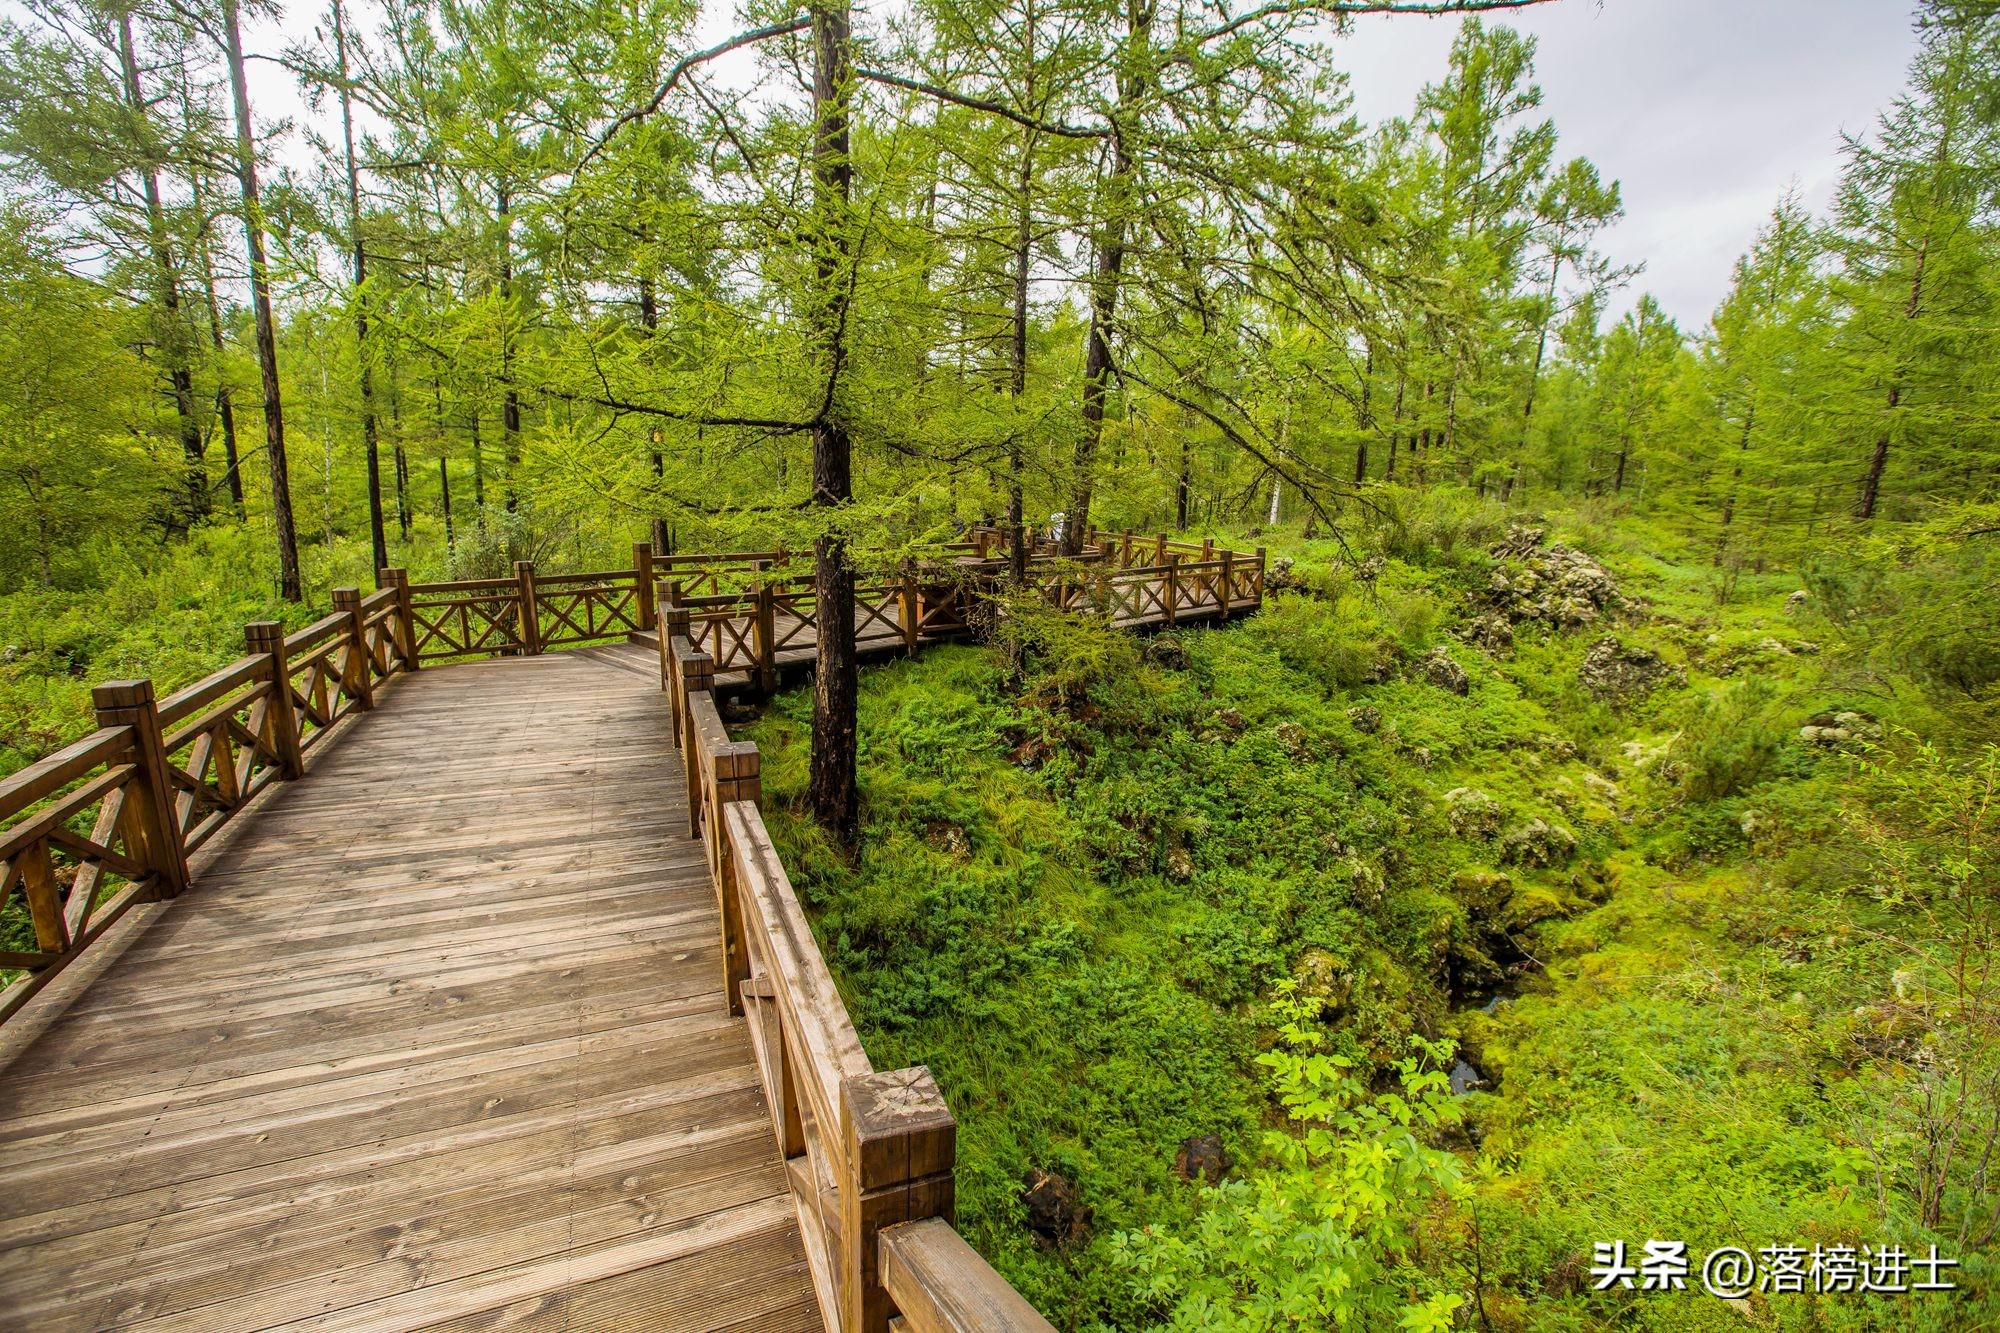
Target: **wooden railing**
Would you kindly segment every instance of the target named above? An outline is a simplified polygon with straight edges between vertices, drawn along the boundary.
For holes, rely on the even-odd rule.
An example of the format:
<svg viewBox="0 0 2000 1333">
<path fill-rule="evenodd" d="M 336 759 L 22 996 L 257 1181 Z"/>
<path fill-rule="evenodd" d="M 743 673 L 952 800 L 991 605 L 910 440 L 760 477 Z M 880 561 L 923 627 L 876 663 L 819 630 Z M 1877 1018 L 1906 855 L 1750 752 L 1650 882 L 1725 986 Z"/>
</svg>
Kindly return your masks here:
<svg viewBox="0 0 2000 1333">
<path fill-rule="evenodd" d="M 761 761 L 756 745 L 729 739 L 713 698 L 714 661 L 683 634 L 667 635 L 665 659 L 675 741 L 683 752 L 691 835 L 702 838 L 719 901 L 724 990 L 731 1011 L 746 1016 L 776 1140 L 786 1161 L 806 1253 L 828 1328 L 839 1333 L 873 1333 L 893 1326 L 915 1330 L 1048 1330 L 1051 1326 L 950 1228 L 954 1202 L 955 1122 L 927 1068 L 876 1071 L 866 1055 L 761 816 Z"/>
<path fill-rule="evenodd" d="M 416 665 L 399 571 L 384 570 L 382 590 L 364 598 L 355 588 L 334 590 L 334 613 L 288 636 L 275 621 L 245 626 L 246 657 L 159 701 L 150 680 L 112 681 L 93 690 L 97 731 L 0 782 L 0 912 L 19 890 L 34 934 L 34 949 L 0 951 L 0 970 L 12 977 L 0 992 L 0 1023 L 14 1014 L 137 903 L 174 897 L 188 884 L 188 858 L 270 783 L 302 775 L 305 754 L 343 718 L 372 707 L 378 684 Z"/>
<path fill-rule="evenodd" d="M 1223 618 L 1262 604 L 1266 552 L 1243 553 L 1215 547 L 1212 541 L 1197 543 L 1089 531 L 1079 554 L 1065 557 L 1030 533 L 1025 554 L 1029 586 L 1051 604 L 1066 610 L 1107 614 L 1119 625 L 1172 625 Z M 775 688 L 785 653 L 808 646 L 818 629 L 812 579 L 780 572 L 785 553 L 732 553 L 720 571 L 660 566 L 657 601 L 665 628 L 661 645 L 663 679 L 667 672 L 665 637 L 680 633 L 708 656 L 717 673 L 741 672 L 764 693 Z M 921 644 L 962 637 L 978 622 L 978 607 L 1004 588 L 1010 569 L 1005 531 L 980 525 L 946 549 L 950 562 L 906 563 L 893 574 L 862 575 L 855 584 L 856 644 L 914 652 Z"/>
</svg>

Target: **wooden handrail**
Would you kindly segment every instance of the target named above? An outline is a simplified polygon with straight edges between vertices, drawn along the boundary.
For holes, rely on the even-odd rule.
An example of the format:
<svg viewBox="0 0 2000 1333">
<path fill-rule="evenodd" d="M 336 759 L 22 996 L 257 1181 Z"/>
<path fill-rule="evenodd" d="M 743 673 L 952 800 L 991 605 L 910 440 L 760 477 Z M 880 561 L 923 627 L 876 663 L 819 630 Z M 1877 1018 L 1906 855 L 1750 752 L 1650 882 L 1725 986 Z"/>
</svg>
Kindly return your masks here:
<svg viewBox="0 0 2000 1333">
<path fill-rule="evenodd" d="M 15 973 L 0 990 L 0 1022 L 5 1022 L 138 902 L 175 897 L 188 884 L 188 857 L 270 784 L 303 774 L 302 753 L 341 719 L 370 699 L 381 682 L 415 665 L 401 648 L 411 633 L 395 583 L 364 597 L 351 588 L 337 593 L 341 609 L 288 636 L 275 622 L 255 622 L 245 628 L 247 655 L 159 701 L 149 680 L 110 682 L 93 690 L 99 730 L 0 781 L 0 903 L 19 887 L 36 933 L 34 951 L 0 951 L 0 971 Z"/>
<path fill-rule="evenodd" d="M 746 1018 L 777 1145 L 786 1162 L 803 1244 L 826 1324 L 837 1333 L 879 1333 L 890 1328 L 1037 1333 L 1052 1327 L 952 1230 L 956 1125 L 927 1068 L 877 1072 L 869 1061 L 762 818 L 760 759 L 756 745 L 730 739 L 711 695 L 713 661 L 687 637 L 688 611 L 670 604 L 661 646 L 663 672 L 688 781 L 691 835 L 702 839 L 718 896 L 725 999 Z"/>
</svg>

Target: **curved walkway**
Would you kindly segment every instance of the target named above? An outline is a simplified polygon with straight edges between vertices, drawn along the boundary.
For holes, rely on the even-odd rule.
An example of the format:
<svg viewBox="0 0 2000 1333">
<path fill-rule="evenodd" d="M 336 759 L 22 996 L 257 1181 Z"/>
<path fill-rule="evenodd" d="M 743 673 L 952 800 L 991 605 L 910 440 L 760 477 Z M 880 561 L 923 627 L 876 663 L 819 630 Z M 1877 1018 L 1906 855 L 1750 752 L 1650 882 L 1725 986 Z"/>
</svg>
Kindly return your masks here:
<svg viewBox="0 0 2000 1333">
<path fill-rule="evenodd" d="M 716 899 L 699 842 L 688 840 L 685 788 L 652 653 L 621 646 L 431 669 L 405 677 L 312 757 L 308 780 L 274 787 L 257 816 L 232 826 L 178 900 L 135 916 L 124 946 L 54 1020 L 13 1043 L 0 1099 L 0 1326 L 41 1329 L 463 1328 L 817 1329 L 822 1326 L 745 1025 L 723 1003 Z"/>
</svg>

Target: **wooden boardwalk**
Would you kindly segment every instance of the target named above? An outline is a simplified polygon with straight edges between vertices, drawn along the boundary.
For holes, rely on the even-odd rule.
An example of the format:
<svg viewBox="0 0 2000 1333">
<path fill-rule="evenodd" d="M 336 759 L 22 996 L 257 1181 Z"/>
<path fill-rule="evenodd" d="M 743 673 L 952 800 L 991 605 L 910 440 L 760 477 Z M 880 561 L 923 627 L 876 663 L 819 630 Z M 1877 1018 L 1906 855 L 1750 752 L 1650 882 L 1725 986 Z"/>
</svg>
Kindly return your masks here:
<svg viewBox="0 0 2000 1333">
<path fill-rule="evenodd" d="M 653 653 L 622 645 L 406 674 L 311 757 L 306 781 L 277 784 L 196 858 L 193 886 L 172 903 L 137 910 L 47 994 L 52 1016 L 6 1028 L 0 1094 L 0 1328 L 452 1328 L 819 1329 L 822 1323 L 745 1023 L 724 1004 L 716 898 L 699 841 L 689 840 L 685 788 Z"/>
</svg>

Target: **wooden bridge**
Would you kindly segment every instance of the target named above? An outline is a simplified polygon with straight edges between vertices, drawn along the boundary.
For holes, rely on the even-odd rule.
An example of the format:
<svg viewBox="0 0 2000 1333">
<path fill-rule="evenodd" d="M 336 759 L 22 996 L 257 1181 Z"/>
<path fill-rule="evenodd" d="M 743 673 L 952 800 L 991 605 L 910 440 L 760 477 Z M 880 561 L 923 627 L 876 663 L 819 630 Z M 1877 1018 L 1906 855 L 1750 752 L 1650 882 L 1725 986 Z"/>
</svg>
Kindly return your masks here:
<svg viewBox="0 0 2000 1333">
<path fill-rule="evenodd" d="M 385 570 L 379 592 L 336 591 L 333 614 L 289 636 L 268 622 L 246 627 L 248 656 L 162 701 L 143 680 L 97 689 L 98 731 L 0 783 L 0 905 L 23 901 L 33 936 L 0 956 L 12 979 L 0 996 L 0 1328 L 146 1328 L 1047 1329 L 1043 1320 L 951 1229 L 955 1124 L 928 1071 L 872 1069 L 761 819 L 757 747 L 728 739 L 713 691 L 770 685 L 816 631 L 810 597 L 785 576 L 782 552 L 657 559 L 641 545 L 631 571 L 422 585 Z M 1229 616 L 1262 598 L 1258 556 L 1092 534 L 1085 560 L 1035 560 L 1033 582 L 1052 601 L 1140 624 Z M 865 645 L 903 651 L 964 633 L 1000 572 L 991 531 L 944 556 L 862 584 L 856 619 Z"/>
</svg>

